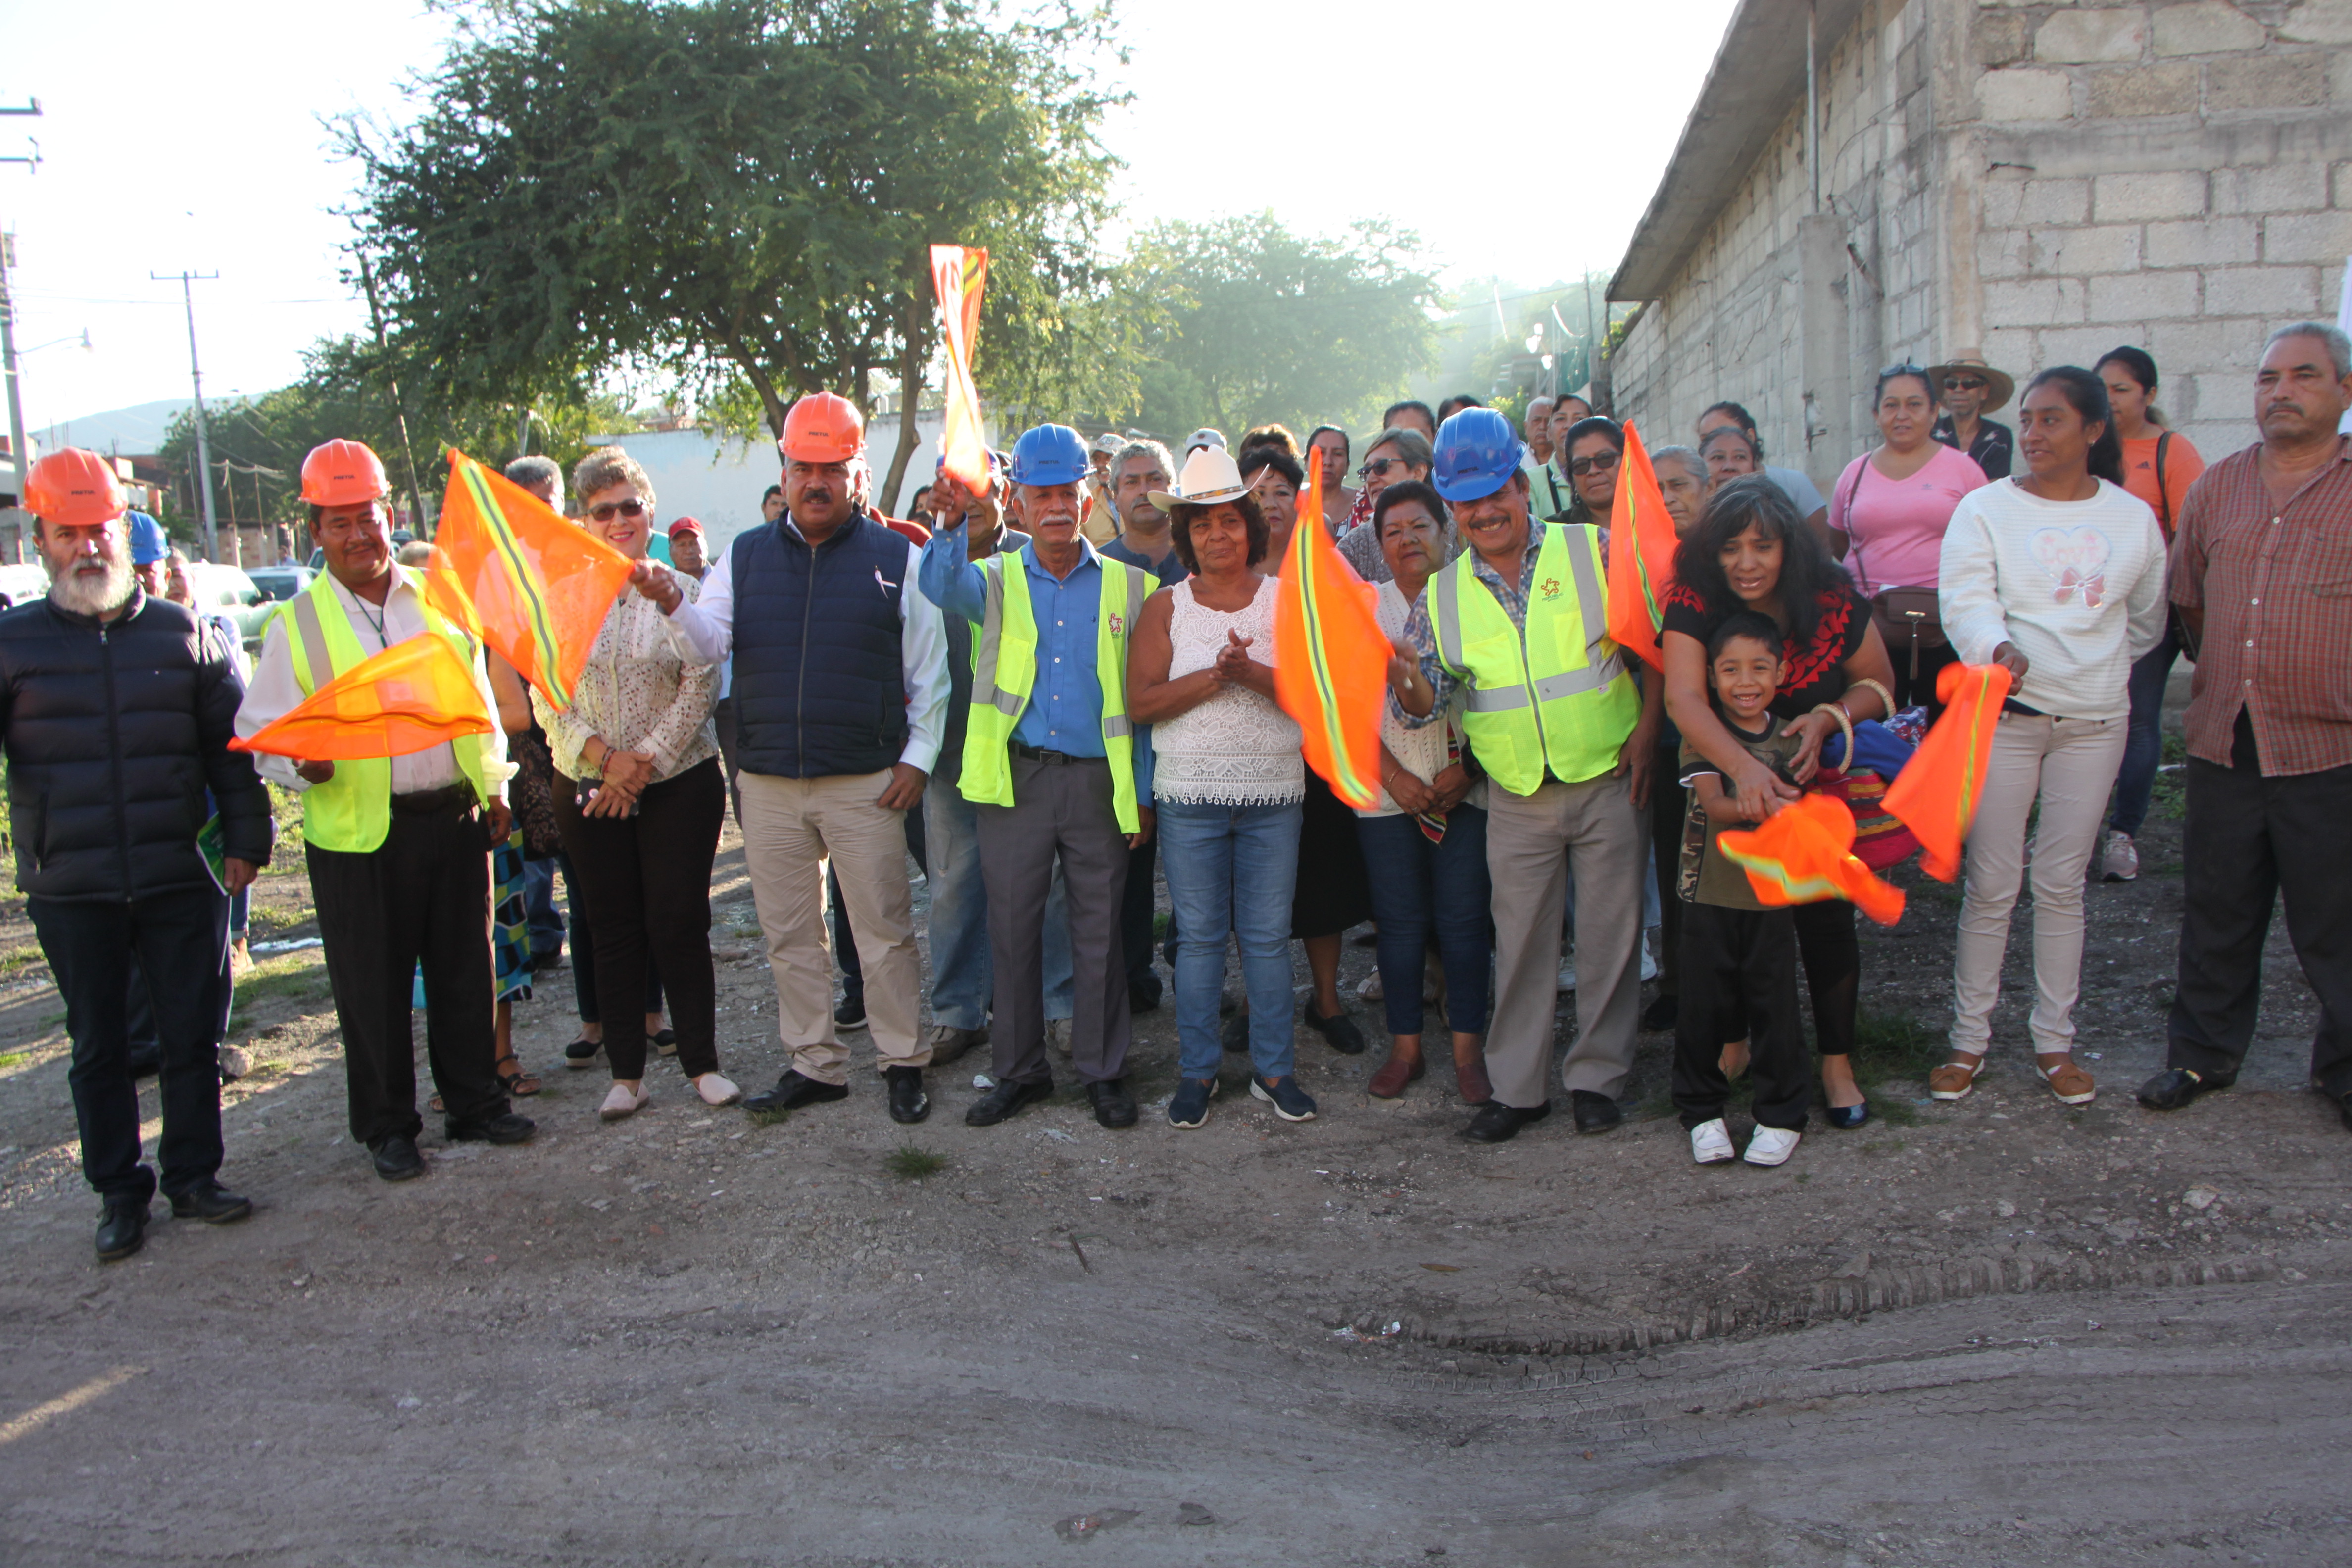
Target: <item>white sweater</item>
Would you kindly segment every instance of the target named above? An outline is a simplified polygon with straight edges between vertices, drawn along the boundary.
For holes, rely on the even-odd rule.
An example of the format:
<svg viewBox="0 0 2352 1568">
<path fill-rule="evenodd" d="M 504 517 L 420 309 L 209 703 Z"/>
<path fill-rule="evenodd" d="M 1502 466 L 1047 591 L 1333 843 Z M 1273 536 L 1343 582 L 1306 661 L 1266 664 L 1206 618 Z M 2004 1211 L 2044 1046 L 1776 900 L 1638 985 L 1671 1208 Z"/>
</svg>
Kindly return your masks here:
<svg viewBox="0 0 2352 1568">
<path fill-rule="evenodd" d="M 1956 507 L 1940 549 L 1939 595 L 1942 625 L 1958 656 L 1969 664 L 1986 664 L 2002 642 L 2013 643 L 2029 659 L 2028 673 L 2013 698 L 2048 715 L 2087 720 L 2122 719 L 2130 711 L 2126 684 L 2131 663 L 2160 641 L 2166 621 L 2166 545 L 2151 509 L 2123 489 L 2103 479 L 2094 499 L 2065 503 L 2039 499 L 2012 479 L 2000 479 L 1967 494 Z"/>
</svg>

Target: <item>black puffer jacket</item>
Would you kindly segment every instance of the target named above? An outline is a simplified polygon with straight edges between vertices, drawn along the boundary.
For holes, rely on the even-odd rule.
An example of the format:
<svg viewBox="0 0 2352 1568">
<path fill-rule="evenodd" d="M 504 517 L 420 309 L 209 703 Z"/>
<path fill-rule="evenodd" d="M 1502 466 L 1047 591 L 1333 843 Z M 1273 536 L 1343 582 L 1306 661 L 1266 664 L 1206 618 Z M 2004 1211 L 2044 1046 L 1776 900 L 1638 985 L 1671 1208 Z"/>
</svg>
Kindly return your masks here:
<svg viewBox="0 0 2352 1568">
<path fill-rule="evenodd" d="M 59 609 L 47 597 L 0 613 L 0 737 L 8 761 L 9 808 L 20 891 L 31 896 L 76 901 L 122 901 L 163 892 L 215 886 L 195 838 L 207 816 L 206 787 L 218 801 L 226 856 L 266 864 L 273 837 L 268 793 L 249 755 L 226 750 L 244 686 L 217 632 L 203 626 L 189 609 L 135 592 L 124 616 L 109 625 Z"/>
</svg>

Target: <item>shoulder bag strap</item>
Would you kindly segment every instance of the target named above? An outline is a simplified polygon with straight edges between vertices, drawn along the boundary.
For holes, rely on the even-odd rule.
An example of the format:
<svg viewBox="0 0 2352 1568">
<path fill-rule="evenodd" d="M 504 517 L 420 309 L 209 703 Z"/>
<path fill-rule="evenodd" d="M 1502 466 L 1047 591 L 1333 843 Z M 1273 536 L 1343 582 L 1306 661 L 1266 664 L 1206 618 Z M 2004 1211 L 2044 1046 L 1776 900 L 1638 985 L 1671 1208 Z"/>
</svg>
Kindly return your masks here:
<svg viewBox="0 0 2352 1568">
<path fill-rule="evenodd" d="M 2168 445 L 2175 433 L 2168 429 L 2159 435 L 2155 458 L 2156 476 L 2159 492 L 2159 515 L 2168 542 L 2173 531 L 2174 520 L 2168 496 L 2168 487 L 2166 477 L 2166 465 L 2168 453 Z"/>
</svg>

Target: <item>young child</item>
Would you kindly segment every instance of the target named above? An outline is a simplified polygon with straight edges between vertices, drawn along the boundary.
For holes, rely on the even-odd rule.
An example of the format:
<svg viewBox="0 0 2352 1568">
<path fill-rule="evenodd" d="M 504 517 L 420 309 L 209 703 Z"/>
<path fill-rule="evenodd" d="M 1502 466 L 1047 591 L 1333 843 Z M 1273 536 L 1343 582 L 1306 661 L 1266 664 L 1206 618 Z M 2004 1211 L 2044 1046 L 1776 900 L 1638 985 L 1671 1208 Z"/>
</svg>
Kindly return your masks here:
<svg viewBox="0 0 2352 1568">
<path fill-rule="evenodd" d="M 1723 1113 L 1730 1089 L 1719 1061 L 1724 1040 L 1748 1034 L 1756 1129 L 1744 1155 L 1752 1165 L 1778 1166 L 1792 1154 L 1803 1129 L 1811 1091 L 1811 1063 L 1798 1013 L 1794 925 L 1790 910 L 1763 908 L 1740 868 L 1723 856 L 1717 841 L 1723 829 L 1750 826 L 1718 771 L 1685 739 L 1679 771 L 1693 793 L 1677 890 L 1685 903 L 1681 926 L 1681 995 L 1672 1079 L 1673 1096 L 1698 1164 L 1728 1163 L 1736 1152 Z M 1708 676 L 1715 712 L 1739 744 L 1786 779 L 1800 742 L 1768 710 L 1781 672 L 1781 635 L 1771 618 L 1744 611 L 1728 617 L 1708 641 Z"/>
</svg>

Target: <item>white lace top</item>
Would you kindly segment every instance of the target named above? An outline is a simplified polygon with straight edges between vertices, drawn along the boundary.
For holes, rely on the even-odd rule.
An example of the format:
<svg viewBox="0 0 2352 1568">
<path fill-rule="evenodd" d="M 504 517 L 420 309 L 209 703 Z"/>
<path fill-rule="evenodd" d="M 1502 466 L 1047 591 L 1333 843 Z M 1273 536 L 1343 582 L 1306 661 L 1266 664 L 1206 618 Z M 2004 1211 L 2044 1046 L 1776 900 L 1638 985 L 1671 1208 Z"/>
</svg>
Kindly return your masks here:
<svg viewBox="0 0 2352 1568">
<path fill-rule="evenodd" d="M 1272 700 L 1244 688 L 1228 687 L 1187 712 L 1152 726 L 1155 799 L 1171 802 L 1241 805 L 1298 803 L 1305 798 L 1301 731 Z M 1171 679 L 1213 667 L 1231 631 L 1251 639 L 1251 658 L 1270 668 L 1275 663 L 1274 622 L 1277 581 L 1270 576 L 1262 579 L 1250 606 L 1232 614 L 1203 607 L 1194 598 L 1191 578 L 1172 585 Z"/>
<path fill-rule="evenodd" d="M 1408 729 L 1383 700 L 1382 706 L 1381 740 L 1400 765 L 1424 783 L 1431 783 L 1449 763 L 1449 743 L 1456 752 L 1466 751 L 1460 716 L 1467 697 L 1466 686 L 1457 689 L 1444 723 Z M 1392 640 L 1402 638 L 1412 606 L 1393 579 L 1380 584 L 1375 609 L 1381 631 Z M 1357 812 L 1365 817 L 1399 815 L 1399 809 L 1383 785 L 1376 808 Z M 1481 778 L 1473 785 L 1463 804 L 1484 809 L 1486 804 L 1486 781 Z"/>
</svg>

